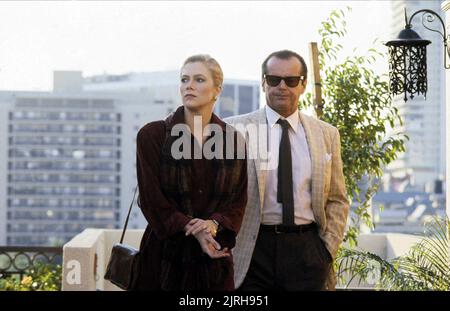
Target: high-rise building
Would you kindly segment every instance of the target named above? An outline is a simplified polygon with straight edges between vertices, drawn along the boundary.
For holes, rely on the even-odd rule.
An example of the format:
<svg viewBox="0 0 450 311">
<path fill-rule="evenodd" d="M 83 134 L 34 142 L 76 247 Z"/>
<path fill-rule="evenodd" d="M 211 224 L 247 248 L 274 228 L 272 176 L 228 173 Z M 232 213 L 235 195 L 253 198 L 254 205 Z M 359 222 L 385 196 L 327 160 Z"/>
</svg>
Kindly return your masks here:
<svg viewBox="0 0 450 311">
<path fill-rule="evenodd" d="M 417 14 L 412 21 L 413 28 L 423 39 L 427 39 L 432 42 L 427 48 L 428 90 L 426 97 L 420 96 L 410 99 L 405 103 L 401 94 L 395 98 L 395 104 L 404 122 L 403 126 L 397 125 L 393 132 L 405 132 L 410 138 L 406 145 L 406 152 L 402 154 L 388 166 L 388 172 L 393 190 L 401 190 L 401 185 L 408 184 L 417 190 L 433 191 L 434 187 L 445 174 L 445 92 L 443 62 L 443 50 L 442 37 L 437 33 L 427 30 L 422 24 L 422 14 Z M 392 15 L 391 24 L 391 37 L 395 38 L 405 25 L 405 18 L 404 11 L 405 7 L 409 18 L 419 9 L 431 9 L 444 18 L 441 6 L 442 1 L 436 0 L 417 1 L 405 0 L 391 1 L 391 11 Z M 442 30 L 440 23 L 427 24 L 428 27 Z"/>
<path fill-rule="evenodd" d="M 121 113 L 114 108 L 114 100 L 106 97 L 73 96 L 23 92 L 15 93 L 1 92 L 1 104 L 9 107 L 6 117 L 7 129 L 4 133 L 7 148 L 3 148 L 1 161 L 7 163 L 6 174 L 2 189 L 5 193 L 2 205 L 6 203 L 3 216 L 6 220 L 6 234 L 1 233 L 2 239 L 1 244 L 16 245 L 61 244 L 86 227 L 115 228 L 120 218 L 121 174 Z"/>
<path fill-rule="evenodd" d="M 0 241 L 0 245 L 61 245 L 86 228 L 122 228 L 136 184 L 136 135 L 139 129 L 148 122 L 163 118 L 181 104 L 177 86 L 178 73 L 151 73 L 116 76 L 106 75 L 83 79 L 81 72 L 54 72 L 54 92 L 1 91 L 0 97 L 0 144 L 5 147 L 0 150 Z M 259 107 L 257 82 L 243 81 L 239 83 L 226 82 L 234 91 L 228 96 L 233 108 L 226 110 L 232 114 L 254 110 Z M 128 228 L 143 228 L 147 224 L 135 203 Z M 149 83 L 149 76 L 153 77 L 158 83 Z M 247 88 L 251 86 L 251 97 Z"/>
</svg>

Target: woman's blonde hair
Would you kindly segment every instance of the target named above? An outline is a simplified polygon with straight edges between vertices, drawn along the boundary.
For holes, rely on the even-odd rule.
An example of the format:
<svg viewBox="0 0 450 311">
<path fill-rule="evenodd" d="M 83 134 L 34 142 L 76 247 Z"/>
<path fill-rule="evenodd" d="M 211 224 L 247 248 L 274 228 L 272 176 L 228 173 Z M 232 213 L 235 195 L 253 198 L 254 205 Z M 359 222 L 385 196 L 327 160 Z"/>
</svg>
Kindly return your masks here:
<svg viewBox="0 0 450 311">
<path fill-rule="evenodd" d="M 183 68 L 188 63 L 200 62 L 206 65 L 206 66 L 209 70 L 210 71 L 213 78 L 213 82 L 216 87 L 218 87 L 216 86 L 222 87 L 223 81 L 223 73 L 221 68 L 219 64 L 215 59 L 210 56 L 206 54 L 197 54 L 199 55 L 194 55 L 187 58 L 183 64 Z"/>
</svg>

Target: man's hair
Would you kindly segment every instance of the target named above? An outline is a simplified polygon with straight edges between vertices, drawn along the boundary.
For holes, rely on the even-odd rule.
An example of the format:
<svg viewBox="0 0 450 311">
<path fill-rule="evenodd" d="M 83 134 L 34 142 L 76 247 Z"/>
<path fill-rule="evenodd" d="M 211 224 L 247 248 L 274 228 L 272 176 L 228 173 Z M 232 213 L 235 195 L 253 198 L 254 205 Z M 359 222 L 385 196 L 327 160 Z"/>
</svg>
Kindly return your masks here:
<svg viewBox="0 0 450 311">
<path fill-rule="evenodd" d="M 290 50 L 280 50 L 282 51 L 277 51 L 272 53 L 266 58 L 262 64 L 262 78 L 263 80 L 265 74 L 267 74 L 267 64 L 269 60 L 273 57 L 286 60 L 291 58 L 294 57 L 298 59 L 300 61 L 302 69 L 302 72 L 300 72 L 300 75 L 303 75 L 307 80 L 307 72 L 308 74 L 307 66 L 302 56 Z"/>
<path fill-rule="evenodd" d="M 209 70 L 210 71 L 213 78 L 213 82 L 215 86 L 219 86 L 221 87 L 223 83 L 223 73 L 221 68 L 218 62 L 208 54 L 197 54 L 199 55 L 194 55 L 187 58 L 183 64 L 183 68 L 186 64 L 190 63 L 199 62 L 204 64 Z"/>
</svg>

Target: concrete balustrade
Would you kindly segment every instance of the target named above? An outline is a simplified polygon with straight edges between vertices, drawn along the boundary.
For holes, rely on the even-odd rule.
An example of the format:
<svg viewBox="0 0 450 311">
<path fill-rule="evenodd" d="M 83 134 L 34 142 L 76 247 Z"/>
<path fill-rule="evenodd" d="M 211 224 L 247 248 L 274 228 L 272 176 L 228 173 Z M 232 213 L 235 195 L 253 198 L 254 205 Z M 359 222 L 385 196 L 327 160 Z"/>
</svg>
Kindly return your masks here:
<svg viewBox="0 0 450 311">
<path fill-rule="evenodd" d="M 67 291 L 87 291 L 102 290 L 109 291 L 120 290 L 119 288 L 103 278 L 113 245 L 119 241 L 122 230 L 86 229 L 64 245 L 63 252 L 63 281 L 62 290 Z M 402 234 L 363 234 L 359 236 L 358 245 L 360 249 L 376 254 L 382 258 L 388 260 L 406 253 L 413 244 L 419 241 L 421 237 L 417 236 Z M 138 248 L 143 234 L 143 230 L 128 230 L 124 239 L 124 243 Z M 354 282 L 349 287 L 359 289 L 374 287 L 373 284 L 358 284 Z"/>
<path fill-rule="evenodd" d="M 113 245 L 119 242 L 122 231 L 118 230 L 92 229 L 86 229 L 63 246 L 63 274 L 62 291 L 82 291 L 105 290 L 107 291 L 120 290 L 119 288 L 103 278 L 108 262 Z M 127 230 L 123 243 L 138 248 L 143 234 L 143 230 Z"/>
<path fill-rule="evenodd" d="M 357 249 L 372 253 L 377 255 L 383 259 L 389 261 L 394 258 L 404 255 L 408 252 L 413 245 L 421 240 L 422 236 L 394 233 L 376 233 L 372 234 L 361 234 L 358 238 L 358 245 Z M 348 289 L 355 289 L 360 290 L 369 289 L 373 289 L 376 282 L 375 277 L 371 283 L 363 282 L 359 283 L 359 280 L 355 279 L 348 285 Z M 344 277 L 349 280 L 348 276 Z M 349 245 L 343 245 L 347 247 Z"/>
</svg>

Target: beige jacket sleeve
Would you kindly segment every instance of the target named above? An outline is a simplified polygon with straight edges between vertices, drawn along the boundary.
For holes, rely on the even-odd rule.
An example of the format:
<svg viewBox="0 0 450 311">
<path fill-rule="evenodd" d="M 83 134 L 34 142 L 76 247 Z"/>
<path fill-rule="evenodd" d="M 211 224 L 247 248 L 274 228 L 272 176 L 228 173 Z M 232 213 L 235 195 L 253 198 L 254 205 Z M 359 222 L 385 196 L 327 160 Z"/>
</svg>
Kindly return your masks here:
<svg viewBox="0 0 450 311">
<path fill-rule="evenodd" d="M 337 129 L 333 128 L 335 134 L 332 136 L 331 165 L 331 172 L 329 192 L 325 203 L 326 227 L 324 237 L 328 249 L 333 258 L 335 258 L 339 246 L 343 239 L 349 210 L 349 203 L 346 192 L 345 181 L 343 173 L 343 165 L 341 155 L 340 136 Z"/>
</svg>

